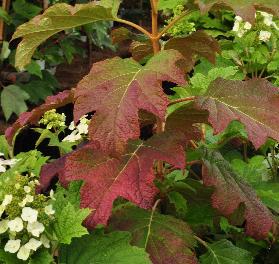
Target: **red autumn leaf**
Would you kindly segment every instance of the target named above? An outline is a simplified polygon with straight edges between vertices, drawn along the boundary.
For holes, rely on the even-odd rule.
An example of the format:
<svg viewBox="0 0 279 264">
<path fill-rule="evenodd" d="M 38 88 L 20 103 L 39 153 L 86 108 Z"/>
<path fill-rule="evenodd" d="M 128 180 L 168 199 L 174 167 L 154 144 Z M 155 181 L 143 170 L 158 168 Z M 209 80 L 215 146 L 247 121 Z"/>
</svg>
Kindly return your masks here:
<svg viewBox="0 0 279 264">
<path fill-rule="evenodd" d="M 61 92 L 56 95 L 47 97 L 45 101 L 45 103 L 40 106 L 35 108 L 30 112 L 26 112 L 22 113 L 12 126 L 7 129 L 5 133 L 7 139 L 10 144 L 11 144 L 14 136 L 17 132 L 19 129 L 28 124 L 36 124 L 40 119 L 45 112 L 54 109 L 58 108 L 71 103 L 73 102 L 73 91 L 71 90 L 66 90 L 62 92 Z"/>
<path fill-rule="evenodd" d="M 94 64 L 90 72 L 78 85 L 75 94 L 76 101 L 74 111 L 75 121 L 78 121 L 81 116 L 90 112 L 96 111 L 91 121 L 89 130 L 90 138 L 99 142 L 101 149 L 108 153 L 120 153 L 124 152 L 126 144 L 129 139 L 134 139 L 138 138 L 140 133 L 139 124 L 139 117 L 138 113 L 140 109 L 152 113 L 164 121 L 168 100 L 161 86 L 161 81 L 170 81 L 179 84 L 185 83 L 183 70 L 177 64 L 183 59 L 178 51 L 168 51 L 163 51 L 149 60 L 144 67 L 132 59 L 122 59 L 117 57 Z"/>
<path fill-rule="evenodd" d="M 207 58 L 210 62 L 215 63 L 216 52 L 220 52 L 219 45 L 217 41 L 202 30 L 199 30 L 186 37 L 179 37 L 170 39 L 165 45 L 164 49 L 168 50 L 169 49 L 173 49 L 177 50 L 185 57 L 186 61 L 186 69 L 188 72 L 192 70 L 196 60 L 196 55 L 198 55 Z"/>
<path fill-rule="evenodd" d="M 132 239 L 131 244 L 145 249 L 149 254 L 153 264 L 197 264 L 198 262 L 193 250 L 193 249 L 196 244 L 192 231 L 188 225 L 183 221 L 167 215 L 162 215 L 156 212 L 153 213 L 133 206 L 126 206 L 119 209 L 114 212 L 110 221 L 110 228 L 114 230 L 129 231 L 132 235 Z"/>
<path fill-rule="evenodd" d="M 160 160 L 165 161 L 178 168 L 183 168 L 185 165 L 185 158 L 183 149 L 181 139 L 167 134 L 158 134 L 145 142 L 139 141 L 132 141 L 128 144 L 126 153 L 118 158 L 109 157 L 98 149 L 96 145 L 90 144 L 75 152 L 66 158 L 65 167 L 61 181 L 83 180 L 85 183 L 81 190 L 81 207 L 90 208 L 94 211 L 87 220 L 86 223 L 89 228 L 93 228 L 96 224 L 106 224 L 111 212 L 114 200 L 120 196 L 130 201 L 143 208 L 148 208 L 152 207 L 154 198 L 157 193 L 157 189 L 152 181 L 156 178 L 153 171 L 154 160 Z"/>
<path fill-rule="evenodd" d="M 244 217 L 246 221 L 245 228 L 246 234 L 255 238 L 256 239 L 265 239 L 275 223 L 274 219 L 268 209 L 261 202 L 252 188 L 240 178 L 237 175 L 233 170 L 230 164 L 224 159 L 220 153 L 212 150 L 208 150 L 204 148 L 203 159 L 204 164 L 203 181 L 206 186 L 214 186 L 215 190 L 211 198 L 213 207 L 220 211 L 225 216 L 229 216 L 243 203 L 245 207 Z"/>
<path fill-rule="evenodd" d="M 199 6 L 202 12 L 204 13 L 210 10 L 212 7 L 217 6 L 223 6 L 228 7 L 234 10 L 235 13 L 243 18 L 243 19 L 252 23 L 255 21 L 255 17 L 256 9 L 258 9 L 266 11 L 278 16 L 279 14 L 279 5 L 277 0 L 195 0 L 195 1 Z"/>
<path fill-rule="evenodd" d="M 110 34 L 112 41 L 113 44 L 119 44 L 127 40 L 133 39 L 135 34 L 133 33 L 128 29 L 124 27 L 118 27 L 120 28 L 113 29 Z"/>
<path fill-rule="evenodd" d="M 225 80 L 220 78 L 211 83 L 211 84 L 205 95 L 198 98 L 196 102 L 199 107 L 209 111 L 209 122 L 213 127 L 215 132 L 218 133 L 224 130 L 231 121 L 238 120 L 245 125 L 248 135 L 249 140 L 258 148 L 265 143 L 268 137 L 272 138 L 279 141 L 279 93 L 278 95 L 279 89 L 267 81 L 260 79 L 254 79 L 247 81 L 237 81 Z"/>
</svg>

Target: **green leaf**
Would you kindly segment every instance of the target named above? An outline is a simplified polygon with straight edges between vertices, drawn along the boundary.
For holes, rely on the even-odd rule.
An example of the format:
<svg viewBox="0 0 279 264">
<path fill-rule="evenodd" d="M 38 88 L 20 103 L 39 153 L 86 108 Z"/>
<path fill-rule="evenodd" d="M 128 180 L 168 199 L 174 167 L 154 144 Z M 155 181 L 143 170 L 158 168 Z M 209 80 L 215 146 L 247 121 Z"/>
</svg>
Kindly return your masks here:
<svg viewBox="0 0 279 264">
<path fill-rule="evenodd" d="M 49 254 L 48 250 L 44 249 L 40 249 L 42 250 L 37 251 L 32 257 L 28 264 L 50 264 L 54 263 L 52 255 Z"/>
<path fill-rule="evenodd" d="M 81 239 L 75 239 L 70 246 L 66 246 L 62 247 L 60 254 L 60 263 L 63 264 L 108 264 L 151 264 L 147 253 L 142 249 L 130 245 L 131 235 L 127 232 L 114 232 L 106 235 L 93 233 L 93 234 L 85 236 Z"/>
<path fill-rule="evenodd" d="M 219 241 L 211 244 L 208 244 L 208 253 L 205 254 L 200 257 L 201 264 L 252 264 L 253 262 L 253 258 L 249 251 L 239 248 L 235 246 L 229 241 L 225 239 L 223 239 Z"/>
<path fill-rule="evenodd" d="M 0 8 L 0 20 L 2 20 L 9 25 L 11 23 L 12 19 L 6 11 L 1 7 Z"/>
<path fill-rule="evenodd" d="M 113 215 L 110 221 L 111 225 L 110 227 L 114 230 L 128 231 L 132 233 L 132 244 L 141 248 L 145 248 L 154 264 L 175 263 L 179 263 L 196 264 L 197 262 L 194 252 L 192 251 L 196 243 L 191 230 L 187 224 L 183 221 L 167 215 L 162 215 L 156 212 L 152 212 L 141 209 L 134 206 L 126 205 L 116 211 Z"/>
<path fill-rule="evenodd" d="M 37 15 L 41 12 L 42 8 L 39 7 L 39 6 L 29 3 L 24 0 L 17 0 L 13 2 L 13 8 L 16 14 L 22 16 L 23 18 L 30 19 Z"/>
<path fill-rule="evenodd" d="M 9 48 L 9 42 L 5 41 L 2 42 L 2 47 L 0 57 L 0 61 L 2 61 L 8 58 L 11 52 L 11 50 Z"/>
<path fill-rule="evenodd" d="M 90 209 L 83 209 L 77 210 L 72 204 L 68 203 L 61 211 L 56 211 L 56 221 L 54 224 L 54 230 L 59 242 L 59 243 L 66 244 L 70 244 L 73 237 L 81 237 L 84 235 L 88 234 L 88 232 L 86 228 L 82 226 L 82 223 L 85 219 L 90 213 Z"/>
<path fill-rule="evenodd" d="M 106 8 L 111 8 L 113 16 L 115 16 L 116 17 L 122 0 L 101 0 L 100 5 L 101 5 Z"/>
<path fill-rule="evenodd" d="M 179 216 L 185 217 L 185 216 L 187 212 L 187 202 L 185 198 L 179 193 L 179 192 L 173 191 L 169 193 L 168 196 L 170 203 L 174 205 L 177 212 Z"/>
<path fill-rule="evenodd" d="M 18 115 L 23 112 L 27 111 L 27 106 L 25 102 L 28 98 L 29 100 L 29 95 L 18 86 L 14 85 L 10 85 L 6 87 L 5 87 L 1 94 L 1 104 L 6 120 L 7 120 L 11 117 L 12 113 L 14 113 Z"/>
<path fill-rule="evenodd" d="M 18 259 L 15 254 L 13 254 L 6 252 L 2 249 L 0 249 L 0 263 L 11 264 L 23 264 L 24 262 Z"/>
<path fill-rule="evenodd" d="M 56 212 L 56 221 L 53 226 L 54 230 L 59 242 L 65 244 L 70 244 L 72 239 L 76 237 L 81 237 L 89 233 L 86 228 L 81 225 L 85 219 L 90 213 L 89 209 L 79 209 L 80 203 L 80 198 L 79 191 L 82 185 L 82 181 L 77 181 L 71 183 L 68 190 L 58 186 L 55 196 L 56 201 L 52 204 Z"/>
<path fill-rule="evenodd" d="M 35 75 L 42 79 L 42 74 L 40 65 L 33 60 L 32 60 L 30 64 L 27 65 L 25 69 L 31 74 Z M 39 88 L 38 86 L 37 89 Z"/>
<path fill-rule="evenodd" d="M 8 159 L 9 155 L 9 149 L 10 147 L 4 135 L 0 135 L 0 152 L 4 154 L 5 158 Z"/>
<path fill-rule="evenodd" d="M 35 50 L 40 44 L 53 35 L 63 30 L 64 30 L 80 26 L 97 21 L 104 20 L 117 20 L 116 16 L 112 13 L 112 9 L 101 6 L 91 2 L 87 4 L 78 4 L 73 7 L 73 6 L 63 3 L 54 5 L 47 9 L 43 14 L 20 26 L 17 29 L 13 36 L 13 39 L 22 37 L 22 40 L 18 46 L 16 54 L 16 67 L 22 69 L 29 63 Z"/>
</svg>

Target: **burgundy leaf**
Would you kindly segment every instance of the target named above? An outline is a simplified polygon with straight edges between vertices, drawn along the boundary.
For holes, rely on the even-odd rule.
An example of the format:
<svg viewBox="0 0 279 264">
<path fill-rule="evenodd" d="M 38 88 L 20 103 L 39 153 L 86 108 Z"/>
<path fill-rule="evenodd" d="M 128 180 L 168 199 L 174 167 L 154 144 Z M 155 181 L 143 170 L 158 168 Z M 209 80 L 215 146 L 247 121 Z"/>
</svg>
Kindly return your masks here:
<svg viewBox="0 0 279 264">
<path fill-rule="evenodd" d="M 97 111 L 92 119 L 89 130 L 90 138 L 99 142 L 101 149 L 107 153 L 118 154 L 124 152 L 128 140 L 138 138 L 140 133 L 139 118 L 138 113 L 140 109 L 145 110 L 155 115 L 163 121 L 165 118 L 166 109 L 168 104 L 168 99 L 161 86 L 161 82 L 166 80 L 180 84 L 185 83 L 184 74 L 182 69 L 177 64 L 183 59 L 179 52 L 173 51 L 163 51 L 149 60 L 149 61 L 144 67 L 132 59 L 127 59 L 115 58 L 107 60 L 94 64 L 90 72 L 78 85 L 75 93 L 76 101 L 74 111 L 75 121 L 78 121 L 81 116 L 90 112 Z"/>
<path fill-rule="evenodd" d="M 228 7 L 234 10 L 236 14 L 242 17 L 243 19 L 252 23 L 255 21 L 255 17 L 256 9 L 258 9 L 266 11 L 278 16 L 279 14 L 279 8 L 278 1 L 276 0 L 195 0 L 195 1 L 199 6 L 202 12 L 204 13 L 209 11 L 212 7 L 217 6 L 223 6 Z"/>
<path fill-rule="evenodd" d="M 58 108 L 73 102 L 73 91 L 71 90 L 66 90 L 62 92 L 61 92 L 56 95 L 47 97 L 45 101 L 45 103 L 40 106 L 35 108 L 30 112 L 26 112 L 22 113 L 12 126 L 7 129 L 5 133 L 7 139 L 10 144 L 11 144 L 14 136 L 17 132 L 19 129 L 28 124 L 36 124 L 41 118 L 44 113 L 52 109 Z"/>
<path fill-rule="evenodd" d="M 114 230 L 129 231 L 132 235 L 132 245 L 144 248 L 149 254 L 153 264 L 197 264 L 198 262 L 193 250 L 194 246 L 196 246 L 196 242 L 193 236 L 193 233 L 189 226 L 183 221 L 167 215 L 162 215 L 156 212 L 153 213 L 133 206 L 126 206 L 119 209 L 114 212 L 110 221 L 110 228 Z"/>
<path fill-rule="evenodd" d="M 196 60 L 196 55 L 198 55 L 207 58 L 210 62 L 215 63 L 216 53 L 220 51 L 219 45 L 217 41 L 202 30 L 199 30 L 186 37 L 179 37 L 170 39 L 165 45 L 165 50 L 172 49 L 178 50 L 186 59 L 186 69 L 188 72 L 192 70 Z"/>
<path fill-rule="evenodd" d="M 260 79 L 254 79 L 247 81 L 236 81 L 226 80 L 219 78 L 211 84 L 205 95 L 198 98 L 196 102 L 199 107 L 209 111 L 209 121 L 214 129 L 215 133 L 219 133 L 225 129 L 231 121 L 238 120 L 245 125 L 249 138 L 256 148 L 258 148 L 265 143 L 268 137 L 272 138 L 279 141 L 279 89 L 267 81 Z"/>
<path fill-rule="evenodd" d="M 246 221 L 245 228 L 246 234 L 255 238 L 256 239 L 265 239 L 275 223 L 271 213 L 269 211 L 261 202 L 254 191 L 249 185 L 236 175 L 228 161 L 225 160 L 220 153 L 213 150 L 208 150 L 204 147 L 203 160 L 204 164 L 203 181 L 206 186 L 214 186 L 215 190 L 212 196 L 212 206 L 221 212 L 225 216 L 229 216 L 243 203 L 245 207 L 244 217 Z"/>
<path fill-rule="evenodd" d="M 154 198 L 157 193 L 157 189 L 152 181 L 156 178 L 153 171 L 154 160 L 160 160 L 165 161 L 178 168 L 183 168 L 185 165 L 185 158 L 181 140 L 182 135 L 177 134 L 175 137 L 167 134 L 158 134 L 145 142 L 139 141 L 132 141 L 128 144 L 126 153 L 122 155 L 119 159 L 109 157 L 98 149 L 97 145 L 91 144 L 86 146 L 70 155 L 66 158 L 65 169 L 62 180 L 67 182 L 75 180 L 83 180 L 85 183 L 81 190 L 81 206 L 85 208 L 88 207 L 94 211 L 87 220 L 86 223 L 89 228 L 93 228 L 96 224 L 106 224 L 111 212 L 114 200 L 120 196 L 130 201 L 143 208 L 148 208 L 152 207 Z"/>
<path fill-rule="evenodd" d="M 140 61 L 150 55 L 153 54 L 153 50 L 152 43 L 149 41 L 142 42 L 138 41 L 133 41 L 131 44 L 130 49 L 129 49 L 132 54 L 132 56 L 136 61 Z"/>
</svg>

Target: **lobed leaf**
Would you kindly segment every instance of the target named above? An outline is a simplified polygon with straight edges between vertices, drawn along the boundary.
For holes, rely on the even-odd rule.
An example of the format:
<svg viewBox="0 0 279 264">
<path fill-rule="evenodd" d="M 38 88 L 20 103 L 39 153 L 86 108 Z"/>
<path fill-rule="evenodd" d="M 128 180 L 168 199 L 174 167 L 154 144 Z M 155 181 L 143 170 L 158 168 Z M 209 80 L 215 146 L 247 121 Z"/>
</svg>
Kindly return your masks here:
<svg viewBox="0 0 279 264">
<path fill-rule="evenodd" d="M 117 230 L 128 231 L 132 233 L 132 239 L 131 244 L 145 249 L 149 254 L 153 264 L 185 264 L 183 263 L 194 264 L 198 263 L 193 249 L 196 244 L 192 231 L 188 225 L 184 222 L 171 216 L 166 215 L 162 215 L 156 212 L 153 213 L 133 206 L 125 206 L 115 211 L 110 222 L 110 227 Z"/>
<path fill-rule="evenodd" d="M 261 202 L 252 188 L 240 178 L 236 174 L 228 161 L 225 160 L 220 153 L 213 150 L 209 150 L 203 147 L 203 160 L 204 164 L 203 181 L 206 186 L 212 186 L 216 188 L 211 198 L 213 207 L 220 211 L 225 216 L 229 216 L 243 203 L 245 207 L 244 217 L 246 221 L 245 226 L 246 234 L 257 239 L 263 239 L 267 237 L 275 222 L 269 210 Z"/>
<path fill-rule="evenodd" d="M 109 8 L 95 4 L 97 3 L 79 4 L 72 6 L 64 3 L 60 3 L 50 7 L 41 15 L 37 16 L 30 21 L 18 27 L 12 38 L 14 39 L 19 38 L 23 38 L 18 47 L 16 53 L 16 67 L 23 69 L 30 61 L 33 54 L 38 46 L 53 35 L 61 31 L 102 20 L 116 20 L 115 11 L 116 6 L 111 7 L 108 3 Z"/>
<path fill-rule="evenodd" d="M 213 7 L 218 5 L 222 5 L 233 9 L 237 15 L 241 16 L 244 19 L 252 23 L 255 21 L 255 17 L 256 9 L 259 9 L 267 11 L 274 14 L 275 15 L 279 16 L 279 5 L 277 0 L 195 0 L 195 1 L 199 6 L 199 7 L 203 13 L 207 12 Z"/>
<path fill-rule="evenodd" d="M 75 97 L 74 118 L 76 122 L 85 114 L 96 111 L 91 121 L 89 128 L 89 134 L 91 139 L 98 142 L 102 150 L 108 153 L 117 154 L 122 153 L 125 149 L 128 140 L 138 138 L 140 134 L 139 117 L 138 110 L 145 110 L 153 114 L 163 121 L 164 120 L 168 103 L 168 98 L 164 93 L 161 84 L 162 81 L 169 81 L 180 84 L 185 82 L 183 70 L 177 64 L 182 60 L 182 56 L 176 50 L 163 51 L 149 60 L 144 67 L 132 59 L 122 59 L 117 57 L 94 64 L 90 72 L 78 85 L 75 92 Z"/>
<path fill-rule="evenodd" d="M 226 80 L 219 78 L 211 83 L 207 92 L 196 100 L 198 107 L 209 112 L 209 122 L 213 127 L 215 133 L 220 133 L 226 128 L 231 121 L 236 120 L 242 122 L 245 126 L 248 134 L 248 138 L 254 145 L 257 148 L 264 144 L 269 137 L 279 141 L 279 115 L 277 111 L 279 108 L 279 89 L 267 81 L 260 79 L 254 79 L 247 81 L 236 81 Z"/>
<path fill-rule="evenodd" d="M 220 52 L 220 48 L 218 42 L 212 37 L 203 31 L 199 30 L 186 37 L 179 37 L 173 38 L 166 42 L 164 49 L 168 50 L 169 49 L 174 49 L 179 51 L 185 58 L 187 63 L 186 68 L 188 72 L 192 70 L 196 60 L 196 55 L 198 55 L 207 58 L 210 62 L 215 63 L 216 55 L 217 52 Z"/>
<path fill-rule="evenodd" d="M 185 159 L 183 147 L 184 143 L 184 136 L 178 134 L 175 136 L 164 134 L 159 134 L 154 136 L 145 142 L 139 141 L 131 141 L 128 145 L 126 153 L 118 158 L 109 157 L 103 152 L 93 143 L 87 145 L 67 156 L 65 160 L 55 161 L 50 173 L 46 170 L 47 174 L 41 174 L 41 187 L 44 191 L 57 172 L 60 179 L 64 184 L 75 180 L 84 180 L 84 185 L 81 189 L 81 208 L 92 208 L 92 213 L 86 221 L 86 225 L 91 229 L 98 224 L 106 224 L 111 212 L 114 200 L 120 196 L 134 203 L 143 208 L 148 208 L 152 207 L 154 198 L 158 191 L 153 182 L 155 178 L 153 170 L 153 165 L 155 160 L 160 160 L 165 161 L 178 168 L 184 168 L 185 164 Z M 51 163 L 46 166 L 51 166 Z"/>
<path fill-rule="evenodd" d="M 47 97 L 45 101 L 45 103 L 40 106 L 35 108 L 31 111 L 22 113 L 19 117 L 13 124 L 13 125 L 6 130 L 5 135 L 9 143 L 10 144 L 11 144 L 15 134 L 17 133 L 17 131 L 23 127 L 28 124 L 36 124 L 40 119 L 45 112 L 52 109 L 58 108 L 71 103 L 73 102 L 73 91 L 71 90 L 66 90 L 62 92 L 61 92 L 56 95 Z"/>
</svg>

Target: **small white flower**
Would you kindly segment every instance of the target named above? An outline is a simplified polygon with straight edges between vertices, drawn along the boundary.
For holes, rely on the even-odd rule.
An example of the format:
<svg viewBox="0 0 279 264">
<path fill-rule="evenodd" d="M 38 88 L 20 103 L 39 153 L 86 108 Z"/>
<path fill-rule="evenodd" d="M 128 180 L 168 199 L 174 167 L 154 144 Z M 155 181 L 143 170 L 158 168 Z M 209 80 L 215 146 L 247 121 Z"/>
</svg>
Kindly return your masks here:
<svg viewBox="0 0 279 264">
<path fill-rule="evenodd" d="M 5 207 L 11 203 L 13 198 L 13 196 L 11 195 L 5 195 L 4 199 L 2 203 L 3 206 Z"/>
<path fill-rule="evenodd" d="M 8 225 L 9 229 L 13 232 L 18 232 L 22 231 L 24 226 L 23 227 L 23 222 L 21 218 L 20 217 L 16 217 L 15 219 L 8 222 Z"/>
<path fill-rule="evenodd" d="M 19 250 L 20 246 L 21 240 L 17 239 L 18 240 L 8 240 L 8 241 L 5 246 L 4 249 L 4 251 L 12 253 L 16 253 Z"/>
<path fill-rule="evenodd" d="M 72 121 L 69 126 L 69 130 L 74 130 L 75 128 L 75 126 L 74 121 Z"/>
<path fill-rule="evenodd" d="M 239 31 L 240 27 L 240 23 L 237 21 L 235 21 L 232 31 L 237 32 Z"/>
<path fill-rule="evenodd" d="M 53 215 L 55 212 L 55 210 L 54 210 L 52 205 L 51 204 L 47 206 L 44 208 L 45 213 L 48 215 Z"/>
<path fill-rule="evenodd" d="M 78 133 L 81 134 L 88 134 L 88 124 L 84 123 L 79 123 L 79 125 L 77 127 Z"/>
<path fill-rule="evenodd" d="M 32 223 L 28 223 L 27 227 L 27 231 L 33 235 L 33 236 L 38 237 L 39 237 L 41 233 L 43 233 L 45 229 L 43 224 L 39 223 L 40 222 L 36 222 Z"/>
<path fill-rule="evenodd" d="M 267 26 L 271 26 L 273 23 L 273 15 L 265 12 L 260 12 L 260 13 L 264 18 L 264 22 L 263 20 L 264 24 L 266 24 Z"/>
<path fill-rule="evenodd" d="M 49 195 L 52 200 L 56 200 L 54 196 L 54 192 L 51 188 Z"/>
<path fill-rule="evenodd" d="M 36 239 L 32 238 L 31 238 L 28 243 L 25 244 L 25 247 L 28 249 L 35 251 L 42 245 L 42 242 Z"/>
<path fill-rule="evenodd" d="M 40 240 L 45 248 L 50 248 L 50 240 L 45 236 L 47 235 L 42 234 L 41 238 L 40 239 Z"/>
<path fill-rule="evenodd" d="M 0 234 L 1 234 L 5 233 L 8 229 L 8 222 L 10 221 L 6 220 L 2 220 L 1 222 L 0 220 Z"/>
<path fill-rule="evenodd" d="M 15 187 L 18 191 L 21 187 L 19 183 L 16 183 L 15 186 Z"/>
<path fill-rule="evenodd" d="M 22 210 L 21 218 L 25 221 L 27 221 L 29 223 L 33 223 L 37 221 L 38 211 L 29 207 L 24 207 Z"/>
<path fill-rule="evenodd" d="M 32 203 L 34 201 L 34 197 L 31 195 L 27 194 L 25 198 L 23 199 L 25 199 L 27 203 Z"/>
<path fill-rule="evenodd" d="M 0 173 L 2 173 L 6 171 L 6 168 L 2 165 L 0 163 Z M 0 159 L 0 161 L 1 161 L 1 160 Z"/>
<path fill-rule="evenodd" d="M 24 246 L 22 246 L 19 250 L 17 254 L 17 258 L 25 261 L 26 260 L 29 258 L 30 254 L 30 249 L 27 248 L 25 244 Z"/>
<path fill-rule="evenodd" d="M 271 36 L 271 32 L 267 31 L 260 31 L 259 40 L 264 41 L 262 42 L 267 42 L 270 38 Z"/>
<path fill-rule="evenodd" d="M 24 186 L 23 188 L 26 193 L 30 193 L 31 192 L 31 188 L 28 186 Z"/>
<path fill-rule="evenodd" d="M 252 24 L 248 23 L 250 22 L 245 22 L 244 27 L 245 30 L 250 30 L 252 28 Z"/>
</svg>

